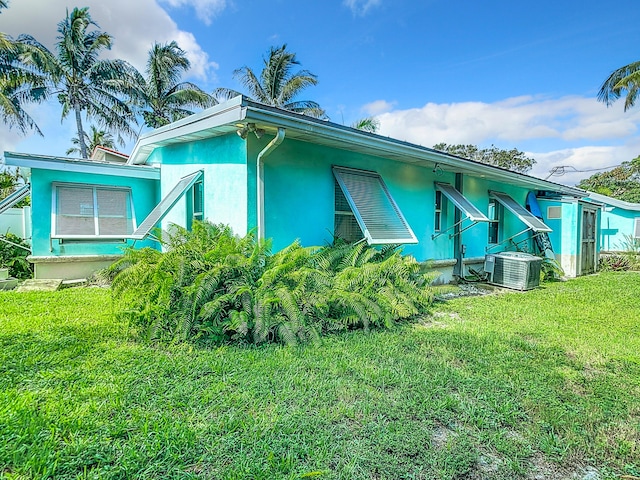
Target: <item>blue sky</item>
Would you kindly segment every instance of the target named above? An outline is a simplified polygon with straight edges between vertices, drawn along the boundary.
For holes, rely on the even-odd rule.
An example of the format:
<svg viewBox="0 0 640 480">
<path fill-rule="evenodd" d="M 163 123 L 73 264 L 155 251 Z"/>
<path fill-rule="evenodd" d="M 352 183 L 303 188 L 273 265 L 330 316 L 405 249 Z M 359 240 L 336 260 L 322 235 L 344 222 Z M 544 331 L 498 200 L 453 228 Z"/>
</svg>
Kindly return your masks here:
<svg viewBox="0 0 640 480">
<path fill-rule="evenodd" d="M 476 144 L 482 147 L 520 148 L 538 161 L 532 174 L 544 178 L 552 167 L 565 165 L 577 170 L 590 170 L 618 164 L 640 154 L 640 106 L 625 113 L 621 101 L 608 108 L 595 100 L 600 85 L 611 71 L 640 58 L 640 3 L 636 0 L 621 0 L 612 4 L 593 0 L 565 0 L 526 2 L 495 0 L 429 0 L 412 2 L 401 0 L 234 0 L 88 0 L 78 3 L 61 0 L 10 0 L 8 9 L 0 15 L 0 30 L 11 35 L 29 33 L 52 47 L 57 23 L 64 17 L 66 7 L 87 6 L 101 29 L 113 35 L 116 43 L 109 55 L 126 59 L 142 70 L 151 43 L 176 40 L 192 59 L 191 79 L 209 91 L 220 86 L 242 89 L 232 77 L 232 70 L 246 64 L 258 71 L 268 47 L 286 43 L 307 69 L 319 76 L 319 85 L 308 89 L 300 98 L 319 101 L 334 122 L 348 124 L 366 115 L 375 115 L 381 122 L 380 133 L 430 147 L 439 142 Z M 3 126 L 0 132 L 0 150 L 63 155 L 74 132 L 71 120 L 60 123 L 60 107 L 53 103 L 31 109 L 46 137 L 20 137 Z M 551 179 L 570 185 L 593 172 L 578 172 Z M 132 141 L 121 149 L 130 152 Z"/>
</svg>

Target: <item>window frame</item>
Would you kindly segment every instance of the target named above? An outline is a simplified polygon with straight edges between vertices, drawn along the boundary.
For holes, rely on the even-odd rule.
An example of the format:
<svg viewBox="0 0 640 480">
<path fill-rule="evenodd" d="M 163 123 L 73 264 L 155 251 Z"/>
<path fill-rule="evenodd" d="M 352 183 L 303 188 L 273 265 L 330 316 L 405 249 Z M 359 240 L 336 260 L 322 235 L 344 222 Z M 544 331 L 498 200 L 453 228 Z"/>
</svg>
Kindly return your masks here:
<svg viewBox="0 0 640 480">
<path fill-rule="evenodd" d="M 348 201 L 337 179 L 334 176 L 334 229 L 333 231 L 334 241 L 340 239 L 348 243 L 359 242 L 365 238 L 361 228 L 358 223 L 355 214 L 349 205 Z M 353 235 L 352 237 L 346 238 L 346 236 L 339 234 L 338 230 L 345 220 L 350 222 L 354 222 L 357 227 L 359 235 Z M 349 210 L 339 209 L 339 199 L 341 196 L 344 201 L 342 205 L 347 207 Z"/>
<path fill-rule="evenodd" d="M 502 210 L 502 204 L 494 198 L 489 198 L 487 213 L 487 217 L 491 220 L 488 224 L 488 235 L 487 240 L 489 245 L 495 245 L 500 244 L 500 234 L 502 229 L 500 227 L 501 221 L 503 217 Z"/>
<path fill-rule="evenodd" d="M 444 211 L 443 204 L 443 200 L 446 201 L 446 198 L 443 198 L 443 192 L 435 188 L 434 216 L 434 232 L 440 232 L 443 230 L 442 227 Z"/>
<path fill-rule="evenodd" d="M 52 182 L 51 232 L 51 239 L 92 240 L 100 239 L 111 240 L 122 240 L 127 238 L 137 229 L 135 212 L 132 191 L 131 187 L 99 184 L 56 182 Z M 80 234 L 58 233 L 59 227 L 59 218 L 61 215 L 58 210 L 59 188 L 76 189 L 91 189 L 92 193 L 92 202 L 93 234 Z M 98 190 L 125 192 L 128 198 L 125 202 L 128 212 L 126 212 L 124 217 L 127 222 L 127 229 L 131 231 L 115 234 L 100 234 L 100 206 L 98 202 Z M 125 215 L 130 212 L 130 219 Z"/>
</svg>

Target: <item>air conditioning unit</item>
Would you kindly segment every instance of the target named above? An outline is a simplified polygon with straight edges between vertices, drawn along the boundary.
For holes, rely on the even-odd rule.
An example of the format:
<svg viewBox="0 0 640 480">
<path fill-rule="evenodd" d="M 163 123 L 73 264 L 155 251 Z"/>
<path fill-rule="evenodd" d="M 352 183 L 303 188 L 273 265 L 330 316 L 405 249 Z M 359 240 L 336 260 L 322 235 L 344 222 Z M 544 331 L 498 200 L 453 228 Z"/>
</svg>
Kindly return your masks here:
<svg viewBox="0 0 640 480">
<path fill-rule="evenodd" d="M 485 258 L 484 269 L 489 275 L 489 283 L 500 286 L 524 291 L 532 289 L 539 286 L 542 258 L 530 254 L 519 252 L 502 252 L 494 254 L 487 254 Z"/>
</svg>

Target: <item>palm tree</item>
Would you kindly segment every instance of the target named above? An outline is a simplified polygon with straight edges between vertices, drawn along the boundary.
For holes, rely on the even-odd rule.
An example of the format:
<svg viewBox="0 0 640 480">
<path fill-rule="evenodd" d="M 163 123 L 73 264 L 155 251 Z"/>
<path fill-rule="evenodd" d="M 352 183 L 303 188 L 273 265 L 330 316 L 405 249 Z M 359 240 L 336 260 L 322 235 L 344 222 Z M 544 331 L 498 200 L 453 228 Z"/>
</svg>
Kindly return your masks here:
<svg viewBox="0 0 640 480">
<path fill-rule="evenodd" d="M 8 7 L 8 2 L 7 4 L 6 0 L 0 0 L 0 10 L 1 10 Z"/>
<path fill-rule="evenodd" d="M 41 131 L 33 119 L 23 108 L 26 103 L 38 103 L 47 99 L 46 79 L 31 69 L 20 64 L 19 59 L 24 47 L 0 32 L 0 119 L 10 127 L 16 127 L 22 134 L 26 134 L 27 130 L 31 129 L 42 135 Z"/>
<path fill-rule="evenodd" d="M 624 110 L 626 111 L 634 105 L 638 93 L 640 89 L 640 61 L 637 61 L 622 67 L 612 72 L 602 85 L 598 94 L 598 100 L 604 102 L 608 107 L 626 91 L 626 96 Z"/>
<path fill-rule="evenodd" d="M 351 124 L 351 127 L 360 130 L 371 133 L 377 133 L 380 126 L 379 120 L 374 117 L 367 117 L 360 119 Z"/>
<path fill-rule="evenodd" d="M 190 64 L 185 52 L 173 41 L 164 45 L 157 43 L 150 49 L 146 70 L 146 78 L 136 72 L 134 80 L 135 85 L 133 94 L 137 102 L 143 109 L 142 114 L 146 127 L 157 128 L 195 113 L 188 108 L 195 107 L 206 108 L 213 103 L 212 97 L 203 91 L 195 84 L 188 82 L 180 82 L 182 74 L 189 70 Z"/>
<path fill-rule="evenodd" d="M 91 132 L 91 136 L 85 133 L 85 143 L 88 147 L 88 151 L 93 152 L 97 146 L 100 146 L 112 149 L 115 149 L 115 142 L 113 136 L 109 133 L 103 130 L 100 130 L 93 125 L 92 124 L 90 128 Z M 81 153 L 80 146 L 80 140 L 76 137 L 72 137 L 71 142 L 74 146 L 70 148 L 66 151 L 66 155 Z"/>
<path fill-rule="evenodd" d="M 309 86 L 317 85 L 317 76 L 307 70 L 303 70 L 293 73 L 293 67 L 301 64 L 296 57 L 295 53 L 287 52 L 286 44 L 280 47 L 271 47 L 267 58 L 263 58 L 264 66 L 259 78 L 250 67 L 244 66 L 234 71 L 234 77 L 240 81 L 249 92 L 249 96 L 259 102 L 317 118 L 326 118 L 325 111 L 315 102 L 306 100 L 300 101 L 293 100 L 300 92 Z M 241 94 L 233 89 L 219 88 L 214 93 L 215 98 L 227 99 Z"/>
<path fill-rule="evenodd" d="M 82 122 L 82 113 L 88 118 L 95 118 L 108 129 L 118 132 L 118 141 L 123 142 L 120 132 L 131 136 L 136 135 L 130 123 L 136 121 L 132 110 L 122 96 L 129 91 L 128 81 L 132 76 L 133 67 L 123 60 L 99 60 L 98 56 L 105 49 L 110 49 L 112 45 L 112 38 L 109 34 L 96 30 L 88 30 L 92 26 L 98 27 L 85 8 L 76 8 L 59 23 L 55 55 L 30 35 L 21 35 L 17 40 L 23 50 L 20 59 L 24 65 L 45 76 L 48 82 L 48 93 L 56 95 L 62 107 L 62 119 L 72 111 L 75 118 L 80 151 L 83 158 L 88 158 L 88 154 Z"/>
</svg>

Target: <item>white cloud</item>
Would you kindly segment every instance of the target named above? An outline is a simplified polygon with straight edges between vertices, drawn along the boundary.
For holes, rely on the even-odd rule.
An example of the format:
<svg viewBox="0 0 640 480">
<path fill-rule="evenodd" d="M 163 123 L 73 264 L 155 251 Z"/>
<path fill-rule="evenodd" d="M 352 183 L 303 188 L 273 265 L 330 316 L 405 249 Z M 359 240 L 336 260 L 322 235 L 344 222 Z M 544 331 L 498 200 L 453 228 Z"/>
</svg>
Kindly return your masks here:
<svg viewBox="0 0 640 480">
<path fill-rule="evenodd" d="M 344 0 L 342 4 L 352 10 L 353 15 L 362 16 L 366 15 L 371 8 L 381 5 L 381 0 Z"/>
<path fill-rule="evenodd" d="M 197 17 L 207 25 L 211 24 L 212 19 L 226 8 L 227 4 L 226 0 L 162 0 L 163 2 L 168 4 L 173 7 L 191 6 L 196 12 Z"/>
<path fill-rule="evenodd" d="M 379 115 L 391 111 L 395 105 L 395 102 L 390 102 L 383 100 L 376 100 L 363 106 L 362 109 L 364 111 L 369 115 Z"/>
<path fill-rule="evenodd" d="M 86 0 L 81 4 L 88 7 L 93 20 L 99 25 L 100 30 L 107 32 L 114 37 L 114 44 L 111 51 L 107 54 L 109 58 L 120 58 L 128 61 L 141 71 L 145 68 L 148 51 L 155 42 L 164 43 L 175 39 L 181 48 L 186 51 L 191 64 L 190 76 L 201 79 L 207 78 L 211 79 L 212 73 L 218 66 L 210 59 L 191 33 L 179 29 L 177 25 L 155 0 L 111 0 L 107 2 L 100 0 Z M 65 18 L 67 8 L 70 12 L 76 4 L 65 0 L 21 0 L 11 2 L 8 9 L 3 11 L 2 15 L 4 26 L 3 31 L 14 37 L 22 33 L 28 33 L 50 48 L 54 47 L 57 23 Z M 196 5 L 202 3 L 203 12 L 212 7 L 203 4 L 224 3 L 219 1 L 192 0 Z M 183 0 L 169 0 L 174 3 Z"/>
<path fill-rule="evenodd" d="M 581 97 L 566 97 L 551 99 L 527 96 L 512 98 L 493 103 L 469 102 L 446 104 L 429 103 L 420 108 L 391 111 L 380 114 L 381 133 L 425 145 L 432 145 L 439 142 L 454 143 L 483 143 L 489 140 L 500 140 L 512 142 L 543 138 L 548 139 L 553 138 L 567 141 L 588 139 L 593 140 L 627 137 L 636 131 L 640 122 L 640 110 L 623 113 L 621 104 L 608 108 L 594 99 Z"/>
<path fill-rule="evenodd" d="M 582 179 L 588 178 L 595 173 L 606 170 L 637 157 L 640 153 L 640 140 L 632 139 L 628 143 L 618 146 L 588 146 L 564 149 L 546 152 L 527 152 L 527 155 L 536 159 L 537 163 L 530 174 L 540 178 L 547 178 L 552 181 L 569 185 L 575 185 Z"/>
<path fill-rule="evenodd" d="M 532 175 L 545 178 L 552 167 L 567 166 L 565 176 L 550 178 L 570 185 L 594 173 L 584 171 L 614 165 L 630 160 L 640 154 L 640 140 L 635 138 L 640 122 L 640 109 L 623 112 L 622 101 L 608 108 L 593 98 L 573 96 L 554 98 L 535 96 L 520 96 L 492 103 L 468 102 L 445 104 L 428 103 L 422 107 L 404 110 L 384 110 L 389 104 L 382 99 L 365 105 L 364 109 L 380 107 L 383 113 L 378 114 L 381 134 L 426 146 L 432 146 L 437 143 L 489 145 L 493 143 L 523 149 L 517 145 L 526 142 L 530 150 L 532 144 L 540 144 L 538 148 L 528 154 L 538 161 Z M 545 149 L 551 143 L 555 146 L 565 144 L 566 148 Z M 607 143 L 611 146 L 601 146 Z"/>
</svg>

